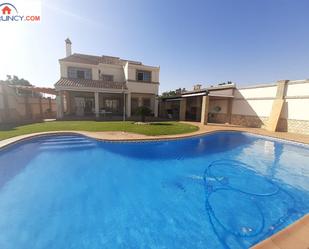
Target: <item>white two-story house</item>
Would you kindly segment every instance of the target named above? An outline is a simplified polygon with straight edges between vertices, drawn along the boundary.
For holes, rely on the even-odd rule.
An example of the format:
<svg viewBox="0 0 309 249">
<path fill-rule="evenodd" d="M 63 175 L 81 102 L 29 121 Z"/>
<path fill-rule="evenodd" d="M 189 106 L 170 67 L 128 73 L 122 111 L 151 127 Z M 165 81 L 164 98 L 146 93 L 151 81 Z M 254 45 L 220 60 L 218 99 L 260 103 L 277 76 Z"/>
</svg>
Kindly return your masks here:
<svg viewBox="0 0 309 249">
<path fill-rule="evenodd" d="M 55 88 L 58 94 L 57 99 L 57 117 L 62 118 L 65 116 L 94 116 L 98 117 L 102 116 L 109 117 L 130 117 L 135 114 L 137 108 L 141 106 L 148 106 L 156 117 L 158 114 L 158 100 L 157 100 L 159 85 L 159 67 L 144 65 L 140 62 L 121 59 L 117 57 L 105 56 L 99 56 L 71 53 L 71 41 L 66 38 L 66 57 L 59 60 L 61 77 L 55 85 Z"/>
</svg>

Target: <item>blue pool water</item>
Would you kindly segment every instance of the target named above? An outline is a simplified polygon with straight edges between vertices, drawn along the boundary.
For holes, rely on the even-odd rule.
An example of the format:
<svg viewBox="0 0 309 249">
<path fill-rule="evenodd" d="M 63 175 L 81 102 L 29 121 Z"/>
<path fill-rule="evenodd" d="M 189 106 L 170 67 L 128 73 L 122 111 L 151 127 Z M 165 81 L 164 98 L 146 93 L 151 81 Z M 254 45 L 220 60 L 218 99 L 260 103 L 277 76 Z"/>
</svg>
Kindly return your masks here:
<svg viewBox="0 0 309 249">
<path fill-rule="evenodd" d="M 147 248 L 152 249 L 175 248 L 206 248 L 210 249 L 231 248 L 247 248 L 290 224 L 309 212 L 309 147 L 236 132 L 223 132 L 205 136 L 171 141 L 136 143 L 118 143 L 102 142 L 75 135 L 48 136 L 25 141 L 0 151 L 0 249 L 83 248 Z"/>
</svg>

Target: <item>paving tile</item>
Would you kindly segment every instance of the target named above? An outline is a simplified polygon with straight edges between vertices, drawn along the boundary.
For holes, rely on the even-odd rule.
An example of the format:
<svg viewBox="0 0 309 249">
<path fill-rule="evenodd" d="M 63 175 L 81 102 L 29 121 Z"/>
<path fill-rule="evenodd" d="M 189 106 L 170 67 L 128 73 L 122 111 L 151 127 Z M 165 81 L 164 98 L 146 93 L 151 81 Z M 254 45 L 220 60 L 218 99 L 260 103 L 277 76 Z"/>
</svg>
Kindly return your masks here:
<svg viewBox="0 0 309 249">
<path fill-rule="evenodd" d="M 274 242 L 271 241 L 273 240 L 267 239 L 263 241 L 256 245 L 250 248 L 253 249 L 281 249 L 281 248 L 277 246 Z"/>
<path fill-rule="evenodd" d="M 284 232 L 276 235 L 275 237 L 271 238 L 271 239 L 279 248 L 284 249 L 308 249 L 309 247 L 309 243 L 307 243 L 301 240 L 297 237 L 295 233 L 291 232 Z"/>
<path fill-rule="evenodd" d="M 284 249 L 309 249 L 309 214 L 308 214 L 302 218 L 281 231 L 275 234 L 269 238 L 253 247 L 251 249 L 273 249 L 277 248 Z M 270 247 L 274 245 L 275 247 Z"/>
</svg>

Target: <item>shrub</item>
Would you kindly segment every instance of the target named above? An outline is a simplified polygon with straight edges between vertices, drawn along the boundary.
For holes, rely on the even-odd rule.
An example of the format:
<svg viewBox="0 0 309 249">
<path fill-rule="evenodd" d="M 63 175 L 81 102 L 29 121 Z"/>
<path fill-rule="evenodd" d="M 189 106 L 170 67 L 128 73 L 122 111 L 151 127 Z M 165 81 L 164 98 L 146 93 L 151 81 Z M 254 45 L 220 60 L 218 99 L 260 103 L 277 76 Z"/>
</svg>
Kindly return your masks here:
<svg viewBox="0 0 309 249">
<path fill-rule="evenodd" d="M 142 107 L 138 107 L 138 109 L 136 111 L 136 115 L 139 115 L 141 118 L 141 122 L 145 122 L 147 116 L 150 116 L 152 113 L 151 109 L 149 109 L 149 108 L 145 106 L 140 106 Z"/>
</svg>

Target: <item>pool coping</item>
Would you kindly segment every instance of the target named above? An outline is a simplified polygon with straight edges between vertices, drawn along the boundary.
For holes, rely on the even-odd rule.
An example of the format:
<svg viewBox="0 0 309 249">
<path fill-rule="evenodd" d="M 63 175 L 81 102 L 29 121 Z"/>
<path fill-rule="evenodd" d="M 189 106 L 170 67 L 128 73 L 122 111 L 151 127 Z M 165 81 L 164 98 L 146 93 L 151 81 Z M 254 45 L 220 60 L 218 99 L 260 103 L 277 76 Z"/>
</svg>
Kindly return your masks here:
<svg viewBox="0 0 309 249">
<path fill-rule="evenodd" d="M 290 248 L 297 249 L 307 249 L 309 244 L 309 236 L 308 238 L 309 230 L 309 214 L 306 214 L 301 218 L 285 228 L 271 236 L 249 248 L 252 249 L 292 249 Z"/>
<path fill-rule="evenodd" d="M 74 134 L 81 135 L 94 139 L 101 141 L 112 142 L 141 142 L 164 141 L 183 139 L 188 138 L 192 138 L 214 133 L 223 132 L 239 132 L 246 133 L 254 135 L 291 143 L 299 145 L 309 145 L 309 135 L 297 134 L 290 133 L 284 132 L 270 132 L 260 128 L 250 128 L 237 126 L 225 125 L 202 125 L 198 123 L 190 122 L 182 122 L 184 123 L 191 124 L 199 127 L 199 130 L 194 132 L 182 134 L 173 135 L 169 135 L 149 136 L 135 133 L 118 131 L 104 131 L 100 132 L 82 131 L 75 131 L 71 130 L 63 131 L 52 131 L 33 133 L 18 136 L 6 139 L 0 141 L 0 150 L 4 149 L 13 144 L 38 137 L 46 136 L 61 135 L 70 135 Z"/>
</svg>

